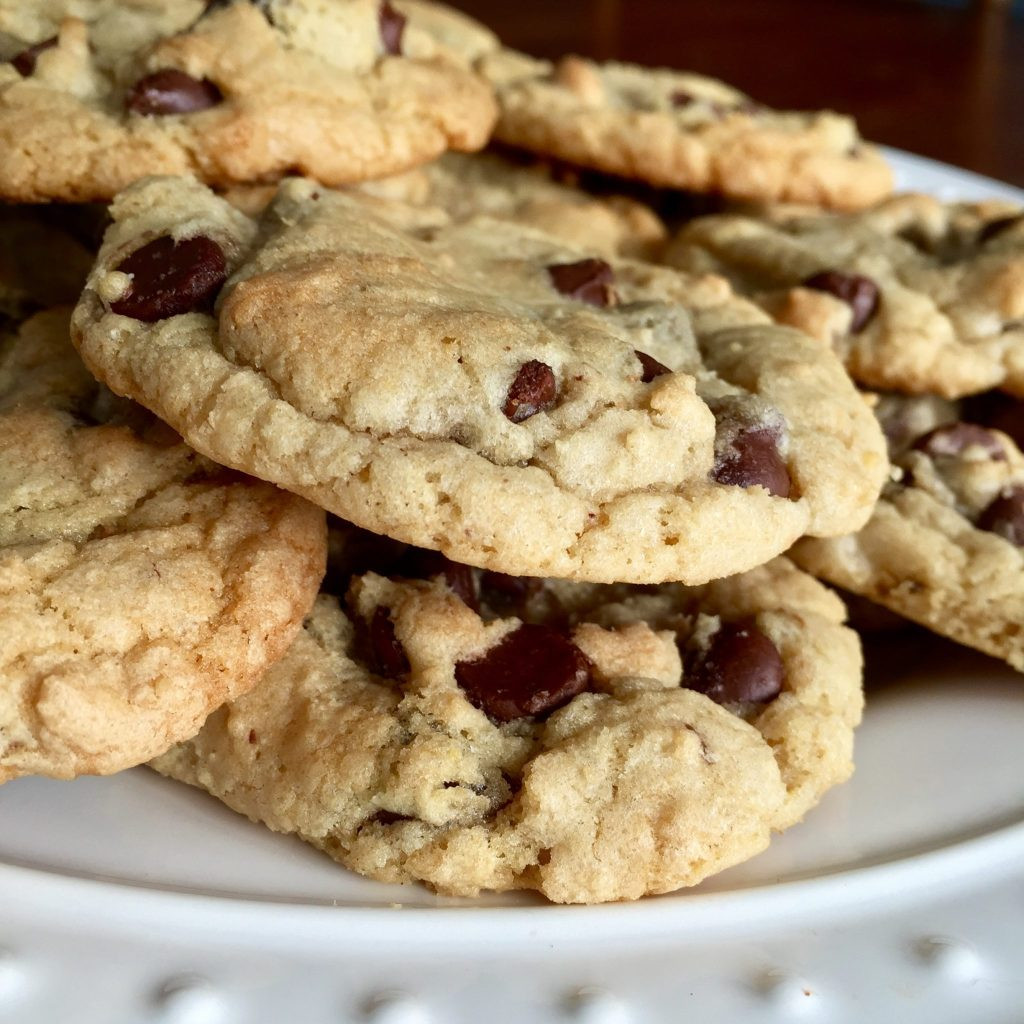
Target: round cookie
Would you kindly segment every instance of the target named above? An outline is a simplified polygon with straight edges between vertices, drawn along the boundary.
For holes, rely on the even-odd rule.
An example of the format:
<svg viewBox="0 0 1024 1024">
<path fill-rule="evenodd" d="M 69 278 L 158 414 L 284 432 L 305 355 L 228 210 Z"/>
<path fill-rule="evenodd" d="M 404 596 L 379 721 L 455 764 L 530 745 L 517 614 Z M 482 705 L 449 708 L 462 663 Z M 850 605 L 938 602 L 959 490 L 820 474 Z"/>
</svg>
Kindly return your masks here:
<svg viewBox="0 0 1024 1024">
<path fill-rule="evenodd" d="M 780 322 L 798 327 L 837 349 L 855 379 L 869 387 L 955 398 L 997 387 L 1024 396 L 1024 210 L 1004 201 L 947 204 L 924 194 L 905 194 L 887 200 L 867 211 L 844 215 L 781 208 L 759 217 L 729 215 L 700 218 L 684 227 L 668 249 L 666 261 L 691 272 L 715 272 L 725 274 L 740 293 L 753 298 Z"/>
<path fill-rule="evenodd" d="M 69 310 L 41 312 L 0 338 L 0 621 L 0 783 L 28 773 L 68 778 L 87 773 L 106 774 L 137 764 L 195 733 L 211 709 L 251 687 L 289 645 L 314 599 L 323 571 L 326 538 L 322 511 L 296 497 L 215 466 L 194 452 L 141 408 L 113 397 L 90 377 L 68 341 Z"/>
<path fill-rule="evenodd" d="M 496 113 L 491 91 L 442 40 L 456 33 L 470 52 L 493 43 L 490 33 L 467 18 L 416 3 L 407 16 L 384 0 L 272 0 L 223 2 L 86 0 L 47 4 L 36 2 L 0 5 L 0 32 L 6 63 L 0 64 L 0 196 L 28 201 L 107 199 L 134 180 L 153 173 L 189 173 L 219 185 L 277 177 L 297 170 L 336 185 L 394 173 L 431 159 L 450 148 L 478 149 L 486 142 Z"/>
<path fill-rule="evenodd" d="M 253 692 L 214 713 L 198 736 L 150 763 L 160 772 L 207 790 L 234 809 L 281 832 L 293 833 L 359 873 L 387 882 L 423 881 L 441 893 L 472 896 L 483 890 L 536 889 L 553 901 L 575 903 L 630 899 L 691 885 L 764 849 L 772 832 L 794 823 L 831 787 L 851 774 L 852 733 L 861 713 L 860 652 L 855 634 L 843 626 L 840 600 L 783 559 L 707 588 L 599 586 L 484 574 L 423 551 L 409 551 L 378 538 L 328 580 L 343 588 L 348 570 L 361 561 L 387 565 L 394 580 L 370 571 L 350 577 L 343 612 L 333 597 L 322 597 L 288 655 Z"/>
<path fill-rule="evenodd" d="M 892 189 L 892 173 L 878 151 L 862 142 L 851 119 L 831 112 L 809 113 L 777 112 L 759 105 L 726 84 L 698 75 L 613 62 L 603 64 L 568 55 L 553 65 L 504 48 L 480 58 L 477 66 L 495 85 L 500 111 L 494 137 L 506 143 L 653 185 L 724 194 L 735 199 L 804 202 L 839 208 L 861 208 L 887 195 Z"/>
<path fill-rule="evenodd" d="M 805 539 L 792 548 L 792 558 L 809 572 L 886 607 L 942 635 L 1000 658 L 1024 672 L 1024 639 L 1020 627 L 1024 610 L 1024 455 L 1006 432 L 963 420 L 956 404 L 930 396 L 886 396 L 881 398 L 877 412 L 890 440 L 894 474 L 868 524 L 856 534 L 827 540 Z M 998 403 L 1005 425 L 1008 410 Z"/>
<path fill-rule="evenodd" d="M 183 179 L 153 179 L 125 191 L 112 206 L 114 222 L 74 319 L 73 336 L 89 367 L 116 391 L 143 402 L 210 458 L 287 487 L 366 528 L 445 553 L 460 561 L 506 572 L 606 581 L 699 583 L 764 563 L 802 534 L 846 533 L 865 522 L 886 475 L 884 442 L 876 422 L 833 354 L 800 332 L 777 327 L 757 308 L 733 295 L 724 281 L 628 261 L 606 262 L 524 226 L 486 216 L 455 223 L 441 211 L 328 190 L 307 181 L 290 180 L 257 223 L 202 187 Z"/>
</svg>

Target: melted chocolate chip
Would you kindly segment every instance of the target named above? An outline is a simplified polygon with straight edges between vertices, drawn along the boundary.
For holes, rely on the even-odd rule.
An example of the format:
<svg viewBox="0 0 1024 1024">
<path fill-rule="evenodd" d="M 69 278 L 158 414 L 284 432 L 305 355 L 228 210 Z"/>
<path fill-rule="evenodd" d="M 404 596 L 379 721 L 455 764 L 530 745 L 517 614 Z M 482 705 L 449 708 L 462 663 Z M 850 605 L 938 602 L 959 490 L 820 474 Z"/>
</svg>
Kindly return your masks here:
<svg viewBox="0 0 1024 1024">
<path fill-rule="evenodd" d="M 990 430 L 972 423 L 959 422 L 934 428 L 916 440 L 912 447 L 931 456 L 957 456 L 972 447 L 982 448 L 994 461 L 1006 461 L 1006 453 L 1001 442 Z"/>
<path fill-rule="evenodd" d="M 685 107 L 695 102 L 696 98 L 690 93 L 684 90 L 675 90 L 670 96 L 670 101 L 674 107 Z"/>
<path fill-rule="evenodd" d="M 229 8 L 236 0 L 207 0 L 203 11 L 201 17 L 218 10 Z M 249 0 L 250 5 L 262 13 L 269 24 L 273 25 L 274 23 L 270 10 L 270 0 Z"/>
<path fill-rule="evenodd" d="M 706 651 L 691 654 L 686 659 L 686 673 L 682 683 L 685 687 L 703 693 L 719 704 L 752 702 L 767 703 L 780 693 L 785 672 L 782 660 L 777 647 L 757 626 L 752 616 L 738 621 L 723 623 L 718 632 L 714 634 Z"/>
<path fill-rule="evenodd" d="M 531 360 L 521 366 L 508 391 L 503 408 L 504 415 L 514 423 L 520 423 L 541 411 L 547 410 L 553 406 L 557 397 L 557 386 L 554 373 L 550 366 L 537 360 Z"/>
<path fill-rule="evenodd" d="M 454 561 L 437 551 L 410 547 L 394 568 L 395 575 L 424 579 L 442 578 L 447 586 L 470 608 L 478 611 L 479 603 L 475 573 L 471 567 Z"/>
<path fill-rule="evenodd" d="M 481 574 L 480 585 L 481 600 L 490 609 L 501 616 L 512 615 L 521 619 L 526 618 L 525 610 L 527 603 L 542 588 L 542 582 L 539 578 L 513 576 L 493 571 L 486 571 Z"/>
<path fill-rule="evenodd" d="M 1004 492 L 991 503 L 980 515 L 976 524 L 980 529 L 994 533 L 1018 547 L 1024 547 L 1024 487 L 1016 486 Z"/>
<path fill-rule="evenodd" d="M 22 77 L 30 77 L 34 72 L 39 55 L 45 51 L 56 46 L 59 38 L 53 36 L 29 47 L 12 57 L 10 62 Z"/>
<path fill-rule="evenodd" d="M 809 276 L 802 283 L 804 287 L 829 293 L 847 303 L 852 310 L 851 333 L 858 333 L 866 326 L 878 309 L 880 298 L 878 288 L 874 281 L 864 275 L 848 274 L 839 271 L 829 270 Z"/>
<path fill-rule="evenodd" d="M 554 287 L 563 295 L 600 307 L 607 307 L 615 301 L 612 286 L 615 277 L 611 266 L 603 260 L 589 258 L 574 263 L 549 265 L 547 269 Z"/>
<path fill-rule="evenodd" d="M 1009 395 L 996 392 L 984 393 L 964 400 L 963 411 L 965 418 L 1000 431 L 1010 436 L 1019 447 L 1024 447 L 1024 401 Z"/>
<path fill-rule="evenodd" d="M 379 6 L 379 30 L 383 49 L 386 54 L 400 56 L 402 52 L 401 46 L 403 33 L 407 20 L 405 16 L 393 8 L 390 3 L 385 0 Z"/>
<path fill-rule="evenodd" d="M 506 722 L 525 716 L 545 715 L 568 703 L 572 698 L 586 689 L 590 679 L 590 662 L 577 646 L 563 634 L 547 625 L 523 624 L 477 660 L 459 662 L 455 668 L 456 680 L 470 702 L 497 722 Z"/>
<path fill-rule="evenodd" d="M 368 819 L 368 823 L 374 823 L 384 826 L 386 826 L 413 819 L 409 816 L 385 810 L 380 810 Z"/>
<path fill-rule="evenodd" d="M 327 574 L 322 587 L 326 592 L 342 596 L 347 590 L 352 577 L 371 571 L 388 576 L 392 567 L 398 565 L 409 549 L 409 545 L 371 532 L 339 519 L 328 513 L 329 537 Z"/>
<path fill-rule="evenodd" d="M 755 425 L 734 427 L 728 445 L 716 453 L 716 461 L 711 475 L 717 483 L 742 487 L 763 486 L 771 495 L 788 498 L 791 488 L 791 480 L 787 466 L 778 448 L 778 432 L 769 425 Z"/>
<path fill-rule="evenodd" d="M 366 628 L 365 641 L 365 651 L 371 666 L 376 673 L 387 678 L 396 678 L 407 673 L 410 668 L 405 652 L 397 638 L 389 610 L 383 606 L 378 606 Z"/>
<path fill-rule="evenodd" d="M 215 84 L 206 79 L 199 80 L 177 69 L 164 69 L 143 77 L 135 83 L 127 97 L 126 106 L 129 111 L 145 116 L 193 113 L 213 107 L 223 100 L 222 94 Z"/>
<path fill-rule="evenodd" d="M 980 230 L 978 234 L 978 243 L 982 244 L 1003 233 L 1017 224 L 1024 220 L 1024 215 L 1012 215 L 993 219 L 985 223 Z"/>
<path fill-rule="evenodd" d="M 111 311 L 145 322 L 154 322 L 174 315 L 211 309 L 215 298 L 226 277 L 226 260 L 222 249 L 216 242 L 204 236 L 176 241 L 169 236 L 162 236 L 138 249 L 119 264 L 115 270 L 133 276 L 127 293 L 111 304 Z"/>
<path fill-rule="evenodd" d="M 643 383 L 649 383 L 655 378 L 664 374 L 671 373 L 670 369 L 651 356 L 639 350 L 634 350 L 636 356 L 640 362 L 642 369 L 642 375 L 641 379 Z"/>
</svg>

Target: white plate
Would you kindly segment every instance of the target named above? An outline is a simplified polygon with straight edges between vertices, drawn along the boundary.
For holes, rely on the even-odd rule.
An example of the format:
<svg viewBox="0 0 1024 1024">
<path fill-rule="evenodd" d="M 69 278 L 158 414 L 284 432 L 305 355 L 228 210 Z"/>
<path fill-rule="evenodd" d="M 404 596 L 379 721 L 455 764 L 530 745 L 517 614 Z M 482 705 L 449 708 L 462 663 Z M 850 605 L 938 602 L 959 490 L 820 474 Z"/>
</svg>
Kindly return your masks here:
<svg viewBox="0 0 1024 1024">
<path fill-rule="evenodd" d="M 275 836 L 203 795 L 139 769 L 110 778 L 62 783 L 26 778 L 0 787 L 0 1022 L 99 1024 L 264 1024 L 372 1021 L 394 1024 L 439 1022 L 576 1021 L 603 1024 L 664 1021 L 899 1021 L 904 1024 L 1020 1024 L 1024 1019 L 1024 691 L 1021 678 L 997 663 L 938 641 L 911 652 L 894 648 L 875 660 L 865 722 L 858 736 L 857 775 L 761 856 L 690 891 L 620 906 L 559 908 L 522 896 L 463 901 L 441 899 L 418 887 L 385 887 L 351 875 L 296 840 Z M 1018 190 L 929 161 L 892 151 L 901 184 L 947 197 L 1024 197 Z"/>
</svg>

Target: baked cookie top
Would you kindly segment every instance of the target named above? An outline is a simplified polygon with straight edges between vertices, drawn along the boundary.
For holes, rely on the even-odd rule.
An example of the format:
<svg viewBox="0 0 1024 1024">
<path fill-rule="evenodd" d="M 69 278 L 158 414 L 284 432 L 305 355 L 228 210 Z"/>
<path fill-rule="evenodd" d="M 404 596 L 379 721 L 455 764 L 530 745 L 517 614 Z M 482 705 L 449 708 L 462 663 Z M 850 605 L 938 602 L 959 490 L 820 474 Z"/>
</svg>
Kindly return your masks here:
<svg viewBox="0 0 1024 1024">
<path fill-rule="evenodd" d="M 549 170 L 540 164 L 521 166 L 495 153 L 471 154 L 450 153 L 435 162 L 402 175 L 364 184 L 361 188 L 371 194 L 414 204 L 440 206 L 453 220 L 460 221 L 482 215 L 511 220 L 552 234 L 573 246 L 601 255 L 648 259 L 658 255 L 667 237 L 666 226 L 652 209 L 639 200 L 616 194 L 598 198 L 582 190 L 554 180 Z"/>
<path fill-rule="evenodd" d="M 0 782 L 28 773 L 68 778 L 87 773 L 107 774 L 142 762 L 194 733 L 213 708 L 248 689 L 287 648 L 312 604 L 324 569 L 325 531 L 322 512 L 302 499 L 212 465 L 144 410 L 111 395 L 90 377 L 68 341 L 69 310 L 41 312 L 0 337 L 0 704 Z"/>
<path fill-rule="evenodd" d="M 889 193 L 892 187 L 891 171 L 876 149 L 861 142 L 852 119 L 831 112 L 809 113 L 778 112 L 759 105 L 728 85 L 699 75 L 613 62 L 599 63 L 570 55 L 553 64 L 503 48 L 480 59 L 477 66 L 495 86 L 501 113 L 494 134 L 501 141 L 588 167 L 657 185 L 722 194 L 737 199 L 805 202 L 836 208 L 862 208 Z"/>
<path fill-rule="evenodd" d="M 431 159 L 448 149 L 477 149 L 486 142 L 496 113 L 490 89 L 443 40 L 455 31 L 469 53 L 492 37 L 486 30 L 452 11 L 432 11 L 432 4 L 410 4 L 407 15 L 384 0 L 270 0 L 203 3 L 198 0 L 82 0 L 51 3 L 4 0 L 0 5 L 0 142 L 0 196 L 23 200 L 108 198 L 147 173 L 190 173 L 220 186 L 301 171 L 336 185 L 394 173 Z"/>
<path fill-rule="evenodd" d="M 305 180 L 289 180 L 258 222 L 186 179 L 153 179 L 124 192 L 112 206 L 114 223 L 74 319 L 74 337 L 89 367 L 115 390 L 147 405 L 210 458 L 278 483 L 365 527 L 497 571 L 606 581 L 699 583 L 763 563 L 805 532 L 832 534 L 857 528 L 867 517 L 886 473 L 884 441 L 873 417 L 833 354 L 800 332 L 777 327 L 758 308 L 735 297 L 721 278 L 688 276 L 646 264 L 598 259 L 530 228 L 489 217 L 453 222 L 442 211 L 329 191 Z"/>
<path fill-rule="evenodd" d="M 341 540 L 328 584 L 345 592 L 341 610 L 333 597 L 322 597 L 297 642 L 257 689 L 212 715 L 199 735 L 151 763 L 157 770 L 208 790 L 236 810 L 281 832 L 295 833 L 360 873 L 385 881 L 423 881 L 443 894 L 475 895 L 482 890 L 537 889 L 556 903 L 625 900 L 690 885 L 765 848 L 771 832 L 793 824 L 831 786 L 849 777 L 853 728 L 861 715 L 860 650 L 837 598 L 783 559 L 706 588 L 602 586 L 510 577 L 477 570 L 376 538 L 352 555 L 352 535 Z M 364 570 L 369 562 L 394 578 Z"/>
<path fill-rule="evenodd" d="M 795 326 L 836 347 L 856 380 L 871 387 L 954 398 L 997 387 L 1024 395 L 1024 209 L 1008 202 L 947 203 L 919 193 L 894 196 L 864 212 L 844 215 L 786 209 L 769 210 L 765 217 L 727 215 L 701 218 L 684 227 L 668 249 L 667 262 L 692 271 L 725 273 L 738 291 L 755 299 L 780 322 Z"/>
<path fill-rule="evenodd" d="M 995 409 L 989 422 L 1008 424 L 1015 411 L 1001 402 L 967 403 L 965 408 L 933 396 L 882 396 L 877 413 L 890 441 L 894 472 L 869 523 L 857 534 L 841 538 L 801 541 L 793 550 L 793 557 L 810 572 L 883 605 L 943 635 L 1003 659 L 1024 670 L 1024 639 L 1020 631 L 1024 602 L 1024 456 L 1007 432 L 963 417 Z M 1021 419 L 1019 402 L 1015 419 Z"/>
<path fill-rule="evenodd" d="M 481 215 L 510 220 L 541 230 L 574 245 L 603 256 L 623 255 L 631 258 L 656 259 L 667 240 L 667 228 L 658 215 L 642 201 L 614 194 L 599 198 L 579 188 L 556 181 L 549 168 L 537 161 L 530 166 L 514 162 L 494 152 L 475 154 L 448 153 L 433 162 L 410 171 L 354 186 L 363 193 L 423 207 L 441 207 L 444 220 L 465 221 Z M 234 206 L 252 217 L 259 217 L 277 193 L 276 184 L 235 186 L 220 193 Z"/>
</svg>

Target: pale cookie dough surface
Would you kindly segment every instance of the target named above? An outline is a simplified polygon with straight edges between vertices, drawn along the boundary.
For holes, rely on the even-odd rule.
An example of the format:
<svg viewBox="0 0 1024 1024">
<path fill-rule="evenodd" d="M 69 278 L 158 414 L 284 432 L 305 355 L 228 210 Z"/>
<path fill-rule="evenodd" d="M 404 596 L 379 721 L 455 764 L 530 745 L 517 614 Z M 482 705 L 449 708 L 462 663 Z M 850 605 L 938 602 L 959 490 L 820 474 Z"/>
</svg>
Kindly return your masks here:
<svg viewBox="0 0 1024 1024">
<path fill-rule="evenodd" d="M 805 532 L 831 535 L 865 522 L 885 476 L 884 438 L 834 355 L 800 332 L 777 327 L 756 307 L 734 297 L 724 282 L 625 260 L 607 264 L 529 228 L 489 217 L 451 223 L 441 211 L 324 190 L 304 180 L 287 181 L 258 224 L 197 184 L 158 178 L 126 191 L 112 207 L 115 221 L 74 319 L 74 337 L 89 367 L 115 390 L 148 405 L 208 457 L 284 486 L 369 529 L 443 552 L 460 561 L 513 573 L 608 581 L 700 583 L 763 563 Z M 212 315 L 196 310 L 140 323 L 129 314 L 152 286 L 116 269 L 167 236 L 222 254 L 228 276 Z M 556 272 L 576 275 L 582 265 L 585 282 L 556 287 Z M 194 283 L 208 267 L 191 264 L 174 272 Z"/>
<path fill-rule="evenodd" d="M 132 181 L 153 173 L 191 173 L 214 184 L 227 185 L 300 171 L 336 185 L 394 173 L 435 158 L 449 148 L 475 150 L 486 143 L 496 112 L 490 87 L 466 67 L 466 58 L 446 43 L 453 35 L 467 39 L 468 55 L 492 45 L 490 34 L 464 17 L 426 4 L 409 4 L 408 18 L 375 0 L 272 0 L 204 5 L 196 0 L 128 0 L 66 0 L 59 2 L 0 0 L 0 105 L 0 195 L 21 200 L 109 198 Z"/>
<path fill-rule="evenodd" d="M 502 49 L 479 60 L 478 67 L 495 85 L 501 112 L 494 136 L 503 142 L 607 172 L 661 186 L 720 193 L 735 199 L 796 201 L 840 208 L 860 208 L 891 192 L 892 172 L 877 151 L 861 141 L 850 118 L 829 112 L 811 113 L 778 112 L 759 106 L 726 84 L 697 75 L 610 62 L 601 64 L 570 55 L 554 64 Z"/>
<path fill-rule="evenodd" d="M 655 258 L 666 239 L 666 227 L 652 209 L 641 202 L 621 195 L 597 198 L 577 188 L 554 181 L 542 167 L 519 166 L 495 153 L 469 155 L 450 153 L 431 164 L 397 177 L 367 183 L 361 187 L 369 193 L 418 205 L 437 205 L 458 222 L 482 215 L 511 220 L 554 235 L 570 245 L 606 257 L 618 255 L 644 259 Z"/>
<path fill-rule="evenodd" d="M 781 558 L 751 573 L 701 589 L 603 587 L 495 576 L 448 563 L 428 580 L 389 579 L 371 572 L 352 577 L 340 610 L 334 597 L 322 597 L 290 652 L 250 694 L 213 714 L 199 735 L 151 763 L 158 771 L 207 790 L 236 810 L 281 832 L 293 833 L 359 873 L 387 882 L 422 881 L 443 894 L 473 896 L 484 890 L 535 889 L 557 903 L 623 900 L 685 887 L 763 850 L 772 832 L 796 822 L 826 789 L 850 776 L 853 729 L 861 715 L 860 650 L 836 597 Z M 529 716 L 493 715 L 493 690 L 473 696 L 464 687 L 466 665 L 487 665 L 486 686 L 540 690 L 551 684 L 553 655 L 501 655 L 529 630 L 555 634 L 586 658 L 586 686 Z M 694 688 L 700 662 L 738 619 L 758 636 L 777 672 L 773 698 L 721 705 Z M 720 670 L 727 676 L 745 661 L 742 656 Z"/>
<path fill-rule="evenodd" d="M 944 636 L 1007 661 L 1020 671 L 1024 666 L 1024 456 L 1008 435 L 996 429 L 961 423 L 955 404 L 932 397 L 883 396 L 878 414 L 890 437 L 894 472 L 869 523 L 858 534 L 827 540 L 804 539 L 793 548 L 792 557 L 809 572 L 884 606 Z"/>
<path fill-rule="evenodd" d="M 867 211 L 845 215 L 782 209 L 767 212 L 764 218 L 730 215 L 701 218 L 684 227 L 668 249 L 667 262 L 693 272 L 715 272 L 727 275 L 737 290 L 757 301 L 780 322 L 800 328 L 837 349 L 855 380 L 871 387 L 954 398 L 998 387 L 1024 396 L 1024 210 L 1004 201 L 947 204 L 924 194 L 906 194 L 890 198 Z M 867 279 L 856 302 L 865 304 L 859 317 L 852 303 L 812 279 L 824 273 Z"/>
<path fill-rule="evenodd" d="M 141 762 L 194 733 L 213 708 L 250 688 L 289 645 L 314 599 L 323 571 L 325 532 L 322 512 L 299 498 L 217 467 L 191 450 L 147 412 L 109 394 L 90 377 L 68 341 L 68 311 L 54 310 L 38 314 L 0 340 L 0 782 L 28 773 L 68 778 L 87 773 L 108 774 Z"/>
<path fill-rule="evenodd" d="M 513 221 L 546 232 L 570 244 L 602 256 L 623 255 L 631 258 L 654 259 L 659 256 L 667 239 L 667 228 L 658 215 L 643 202 L 619 195 L 598 198 L 578 188 L 559 183 L 541 165 L 521 166 L 495 153 L 471 154 L 447 153 L 438 160 L 405 173 L 367 182 L 354 187 L 367 194 L 423 207 L 440 207 L 444 219 L 463 221 L 482 215 Z M 242 185 L 220 192 L 234 206 L 250 216 L 259 217 L 277 193 L 275 185 Z"/>
</svg>

